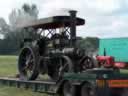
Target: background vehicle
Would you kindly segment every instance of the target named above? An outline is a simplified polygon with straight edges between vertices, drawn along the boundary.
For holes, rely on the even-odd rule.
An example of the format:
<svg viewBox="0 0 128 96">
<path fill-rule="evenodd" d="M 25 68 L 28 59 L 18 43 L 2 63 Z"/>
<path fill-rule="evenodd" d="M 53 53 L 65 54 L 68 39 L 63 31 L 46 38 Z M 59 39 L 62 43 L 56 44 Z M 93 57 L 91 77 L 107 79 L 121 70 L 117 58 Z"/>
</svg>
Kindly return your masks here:
<svg viewBox="0 0 128 96">
<path fill-rule="evenodd" d="M 105 39 L 100 39 L 99 48 L 99 53 L 98 55 L 100 56 L 97 56 L 97 60 L 100 62 L 101 62 L 107 66 L 105 67 L 113 67 L 111 66 L 118 68 L 127 68 L 128 66 L 128 54 L 127 56 L 128 49 L 127 51 L 128 47 L 128 38 L 103 38 Z"/>
</svg>

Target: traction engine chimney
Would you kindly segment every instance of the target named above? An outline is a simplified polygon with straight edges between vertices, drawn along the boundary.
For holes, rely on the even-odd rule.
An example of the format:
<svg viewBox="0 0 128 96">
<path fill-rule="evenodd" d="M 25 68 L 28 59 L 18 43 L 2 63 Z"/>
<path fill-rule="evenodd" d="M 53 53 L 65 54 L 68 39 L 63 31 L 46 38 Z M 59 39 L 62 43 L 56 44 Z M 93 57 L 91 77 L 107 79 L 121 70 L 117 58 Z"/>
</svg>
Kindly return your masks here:
<svg viewBox="0 0 128 96">
<path fill-rule="evenodd" d="M 77 11 L 73 10 L 70 10 L 69 13 L 70 13 L 71 21 L 70 30 L 71 42 L 71 46 L 74 47 L 76 46 L 76 15 Z"/>
</svg>

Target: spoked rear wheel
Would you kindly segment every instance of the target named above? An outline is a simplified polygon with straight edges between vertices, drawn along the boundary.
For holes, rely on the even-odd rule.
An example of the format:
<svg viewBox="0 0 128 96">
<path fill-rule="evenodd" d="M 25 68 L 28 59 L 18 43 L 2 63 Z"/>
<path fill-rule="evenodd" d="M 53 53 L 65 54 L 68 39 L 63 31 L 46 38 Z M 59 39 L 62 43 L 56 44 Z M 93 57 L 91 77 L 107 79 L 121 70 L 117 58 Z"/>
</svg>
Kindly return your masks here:
<svg viewBox="0 0 128 96">
<path fill-rule="evenodd" d="M 57 59 L 58 62 L 56 62 L 60 64 L 55 64 L 58 66 L 54 66 L 49 69 L 49 76 L 54 80 L 58 80 L 62 78 L 65 72 L 73 72 L 73 64 L 71 59 L 67 56 L 62 56 L 62 57 Z"/>
<path fill-rule="evenodd" d="M 94 62 L 92 58 L 87 56 L 86 56 L 82 58 L 80 62 L 80 71 L 86 71 L 84 70 L 88 69 L 94 68 Z"/>
<path fill-rule="evenodd" d="M 20 79 L 25 80 L 35 80 L 37 77 L 39 73 L 38 68 L 39 68 L 38 65 L 39 65 L 38 62 L 39 56 L 38 51 L 36 47 L 27 46 L 23 48 L 19 56 L 18 67 L 20 75 Z"/>
</svg>

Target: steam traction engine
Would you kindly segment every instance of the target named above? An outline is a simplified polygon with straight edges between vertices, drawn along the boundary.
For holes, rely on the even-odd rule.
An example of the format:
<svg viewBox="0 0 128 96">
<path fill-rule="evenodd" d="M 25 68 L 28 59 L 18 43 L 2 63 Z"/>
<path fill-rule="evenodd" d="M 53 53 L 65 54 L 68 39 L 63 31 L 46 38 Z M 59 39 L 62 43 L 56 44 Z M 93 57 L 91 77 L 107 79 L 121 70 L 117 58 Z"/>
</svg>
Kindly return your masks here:
<svg viewBox="0 0 128 96">
<path fill-rule="evenodd" d="M 24 26 L 21 27 L 26 28 L 33 28 L 38 35 L 39 35 L 40 32 L 40 37 L 36 40 L 25 39 L 21 51 L 19 55 L 18 67 L 21 79 L 22 78 L 28 80 L 32 80 L 36 79 L 39 74 L 48 74 L 53 80 L 57 80 L 62 77 L 65 72 L 81 72 L 87 69 L 87 68 L 91 68 L 93 67 L 93 63 L 91 58 L 87 56 L 86 56 L 84 51 L 76 47 L 76 26 L 79 25 L 84 25 L 85 21 L 84 19 L 78 18 L 76 16 L 76 11 L 70 11 L 70 16 L 56 16 L 38 20 L 32 22 L 27 24 Z"/>
</svg>

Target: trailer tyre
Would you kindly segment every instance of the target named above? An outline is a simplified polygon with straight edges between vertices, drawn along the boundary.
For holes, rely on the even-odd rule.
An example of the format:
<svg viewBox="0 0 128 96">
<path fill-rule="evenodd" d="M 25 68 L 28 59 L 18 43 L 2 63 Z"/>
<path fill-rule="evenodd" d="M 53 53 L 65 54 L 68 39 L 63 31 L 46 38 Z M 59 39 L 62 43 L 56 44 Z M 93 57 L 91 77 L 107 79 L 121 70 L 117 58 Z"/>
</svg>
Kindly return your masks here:
<svg viewBox="0 0 128 96">
<path fill-rule="evenodd" d="M 75 86 L 74 86 L 70 83 L 72 82 L 66 81 L 63 86 L 63 91 L 62 89 L 63 95 L 61 96 L 76 96 L 76 93 Z"/>
<path fill-rule="evenodd" d="M 128 96 L 128 88 L 124 88 L 122 93 L 121 96 Z"/>
<path fill-rule="evenodd" d="M 87 85 L 86 83 L 82 85 L 81 88 L 80 94 L 82 94 L 79 96 L 96 96 L 95 88 L 93 88 L 91 84 L 88 83 Z"/>
</svg>

